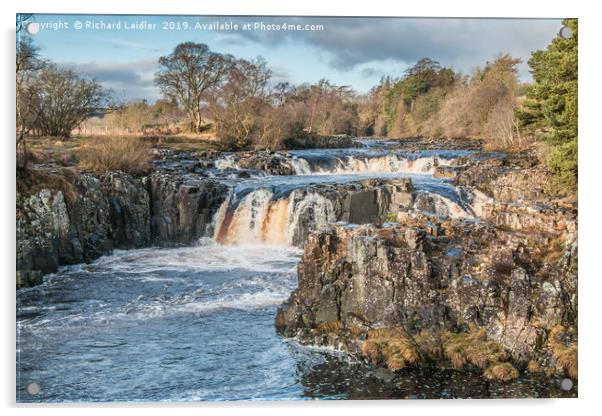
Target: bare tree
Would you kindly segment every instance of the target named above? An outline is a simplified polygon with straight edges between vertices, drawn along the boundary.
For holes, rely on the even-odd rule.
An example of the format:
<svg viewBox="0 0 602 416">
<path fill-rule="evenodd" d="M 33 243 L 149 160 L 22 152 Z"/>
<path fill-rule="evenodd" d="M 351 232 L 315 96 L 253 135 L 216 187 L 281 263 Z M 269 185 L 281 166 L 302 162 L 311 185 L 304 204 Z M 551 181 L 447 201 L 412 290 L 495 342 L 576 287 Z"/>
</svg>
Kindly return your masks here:
<svg viewBox="0 0 602 416">
<path fill-rule="evenodd" d="M 268 83 L 272 73 L 267 67 L 267 62 L 261 57 L 251 61 L 240 59 L 231 61 L 224 83 L 218 88 L 212 88 L 209 95 L 211 103 L 210 108 L 217 125 L 216 130 L 221 139 L 231 147 L 239 149 L 245 148 L 253 142 L 258 143 L 262 142 L 264 137 L 269 131 L 272 124 L 267 116 L 271 107 L 272 98 L 268 89 Z"/>
<path fill-rule="evenodd" d="M 45 66 L 46 62 L 39 57 L 38 50 L 29 37 L 24 34 L 25 27 L 33 15 L 25 14 L 19 14 L 17 20 L 17 26 L 16 35 L 17 39 L 16 50 L 16 136 L 17 167 L 20 169 L 25 169 L 28 161 L 27 154 L 26 137 L 32 125 L 35 121 L 34 116 L 29 105 L 32 99 L 32 90 L 28 87 L 37 72 Z"/>
<path fill-rule="evenodd" d="M 223 81 L 231 62 L 231 58 L 211 51 L 207 45 L 190 42 L 178 44 L 170 55 L 159 58 L 160 69 L 155 75 L 155 82 L 167 97 L 176 99 L 181 106 L 187 111 L 193 131 L 198 132 L 202 131 L 202 109 L 207 97 L 208 90 L 215 87 Z"/>
<path fill-rule="evenodd" d="M 277 106 L 281 106 L 285 104 L 288 98 L 294 90 L 294 86 L 290 83 L 285 81 L 286 82 L 280 82 L 276 84 L 273 88 L 273 103 Z"/>
<path fill-rule="evenodd" d="M 32 126 L 38 134 L 66 138 L 70 137 L 72 130 L 93 115 L 110 111 L 115 107 L 112 91 L 106 89 L 96 80 L 83 77 L 68 69 L 60 68 L 54 65 L 48 65 L 37 73 L 27 87 L 28 91 L 27 95 L 31 98 L 28 106 L 35 119 Z"/>
</svg>

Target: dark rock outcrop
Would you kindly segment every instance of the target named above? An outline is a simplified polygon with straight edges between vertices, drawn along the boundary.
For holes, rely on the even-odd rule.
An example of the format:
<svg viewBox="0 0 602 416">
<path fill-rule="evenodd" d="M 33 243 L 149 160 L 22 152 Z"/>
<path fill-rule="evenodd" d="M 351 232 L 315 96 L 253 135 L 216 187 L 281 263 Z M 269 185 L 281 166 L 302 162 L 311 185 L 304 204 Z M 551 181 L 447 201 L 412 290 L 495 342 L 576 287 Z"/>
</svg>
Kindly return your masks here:
<svg viewBox="0 0 602 416">
<path fill-rule="evenodd" d="M 110 252 L 115 248 L 128 248 L 143 247 L 150 244 L 149 209 L 149 196 L 145 190 L 141 180 L 124 173 L 114 172 L 99 177 L 86 174 L 77 175 L 69 185 L 69 198 L 63 191 L 48 187 L 30 195 L 17 194 L 17 286 L 25 286 L 37 283 L 41 275 L 56 271 L 59 265 L 65 265 L 91 261 Z"/>
<path fill-rule="evenodd" d="M 188 244 L 197 240 L 205 234 L 213 216 L 228 194 L 228 187 L 218 182 L 212 180 L 186 179 L 181 176 L 157 173 L 145 179 L 148 185 L 148 190 L 151 200 L 150 211 L 151 215 L 150 226 L 153 242 L 157 244 L 166 244 L 177 243 Z"/>
<path fill-rule="evenodd" d="M 345 148 L 357 147 L 358 145 L 351 136 L 345 135 L 323 136 L 306 133 L 288 139 L 283 142 L 284 149 L 322 149 Z"/>
<path fill-rule="evenodd" d="M 328 201 L 332 207 L 334 220 L 357 224 L 376 223 L 385 222 L 389 213 L 410 209 L 414 201 L 414 189 L 410 178 L 402 179 L 380 180 L 367 180 L 340 185 L 332 184 L 310 186 L 304 189 L 296 190 L 295 197 L 299 200 L 303 200 L 309 194 L 316 194 Z M 301 211 L 296 223 L 296 227 L 293 231 L 293 245 L 302 247 L 311 231 L 316 228 L 315 214 L 311 210 Z"/>
<path fill-rule="evenodd" d="M 125 249 L 146 247 L 152 244 L 188 244 L 204 235 L 213 215 L 227 195 L 227 187 L 212 180 L 199 178 L 186 181 L 180 175 L 156 174 L 143 178 L 136 178 L 123 172 L 113 172 L 103 175 L 80 174 L 72 178 L 73 182 L 68 184 L 69 195 L 68 199 L 64 191 L 48 186 L 30 194 L 17 193 L 17 287 L 39 284 L 43 275 L 57 270 L 59 266 L 92 261 L 116 248 Z"/>
<path fill-rule="evenodd" d="M 285 152 L 253 151 L 255 152 L 244 152 L 236 155 L 237 161 L 237 165 L 239 169 L 246 169 L 264 172 L 275 175 L 291 175 L 295 174 L 294 167 L 290 164 L 291 156 Z"/>
<path fill-rule="evenodd" d="M 377 142 L 385 143 L 388 148 L 397 149 L 401 149 L 409 151 L 436 150 L 446 149 L 449 150 L 473 150 L 477 151 L 482 150 L 483 144 L 483 140 L 473 139 L 454 138 L 426 137 L 409 137 L 401 139 L 372 139 Z M 366 146 L 370 147 L 371 140 L 367 139 L 363 141 Z"/>
</svg>

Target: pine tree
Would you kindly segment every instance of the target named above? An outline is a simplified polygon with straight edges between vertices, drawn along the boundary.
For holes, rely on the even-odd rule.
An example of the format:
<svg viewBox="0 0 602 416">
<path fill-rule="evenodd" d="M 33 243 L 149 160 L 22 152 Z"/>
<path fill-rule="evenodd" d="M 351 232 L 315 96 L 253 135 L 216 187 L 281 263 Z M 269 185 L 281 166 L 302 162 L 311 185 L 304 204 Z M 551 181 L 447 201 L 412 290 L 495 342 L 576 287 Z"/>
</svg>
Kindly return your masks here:
<svg viewBox="0 0 602 416">
<path fill-rule="evenodd" d="M 578 165 L 577 154 L 578 120 L 577 90 L 578 86 L 578 24 L 576 19 L 565 19 L 563 24 L 571 30 L 572 34 L 568 39 L 559 35 L 555 37 L 546 50 L 533 52 L 531 58 L 528 62 L 534 79 L 533 85 L 529 88 L 524 106 L 517 114 L 522 126 L 539 138 L 551 144 L 553 149 L 547 161 L 549 167 L 558 174 L 563 184 L 572 186 L 576 184 Z"/>
</svg>

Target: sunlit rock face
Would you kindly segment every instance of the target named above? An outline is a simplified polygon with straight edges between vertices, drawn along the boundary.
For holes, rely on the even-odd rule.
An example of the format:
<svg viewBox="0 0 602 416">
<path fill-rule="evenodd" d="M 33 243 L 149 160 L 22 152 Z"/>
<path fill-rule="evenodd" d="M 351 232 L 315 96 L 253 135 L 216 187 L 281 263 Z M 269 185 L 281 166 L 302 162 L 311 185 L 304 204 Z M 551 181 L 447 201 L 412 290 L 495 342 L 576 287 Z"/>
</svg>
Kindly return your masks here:
<svg viewBox="0 0 602 416">
<path fill-rule="evenodd" d="M 468 192 L 469 209 L 446 200 L 445 209 L 437 207 L 440 195 L 414 191 L 410 210 L 393 210 L 397 214 L 387 223 L 362 225 L 328 224 L 309 234 L 298 272 L 298 287 L 277 313 L 276 327 L 283 334 L 309 344 L 326 345 L 345 350 L 358 357 L 374 356 L 374 348 L 369 342 L 379 328 L 404 335 L 395 339 L 396 345 L 406 339 L 409 345 L 419 345 L 426 334 L 435 338 L 443 350 L 435 361 L 450 362 L 450 352 L 446 350 L 451 334 L 483 334 L 470 339 L 484 345 L 493 342 L 509 355 L 506 359 L 519 369 L 542 366 L 549 371 L 570 372 L 555 349 L 573 348 L 576 356 L 577 292 L 577 214 L 574 208 L 556 203 L 548 189 L 549 174 L 530 157 L 521 155 L 482 160 L 473 157 L 464 164 L 447 168 L 437 166 L 434 176 L 454 180 L 461 192 Z M 485 368 L 485 375 L 492 377 L 509 377 L 512 369 L 504 364 Z M 562 348 L 553 339 L 554 330 L 562 332 L 566 343 Z M 418 353 L 426 365 L 434 365 L 417 346 Z M 380 334 L 380 352 L 401 347 L 385 347 Z M 395 369 L 395 360 L 381 364 Z"/>
<path fill-rule="evenodd" d="M 574 325 L 576 317 L 576 249 L 574 240 L 556 240 L 559 234 L 521 235 L 479 223 L 467 224 L 460 220 L 440 221 L 432 217 L 417 215 L 404 218 L 402 224 L 390 224 L 384 227 L 369 225 L 359 226 L 327 225 L 309 235 L 298 271 L 298 287 L 278 313 L 275 325 L 287 336 L 298 336 L 305 342 L 314 343 L 314 332 L 323 324 L 337 321 L 342 324 L 342 339 L 348 344 L 345 348 L 353 349 L 354 342 L 371 329 L 381 327 L 404 327 L 411 335 L 424 331 L 444 332 L 471 325 L 486 330 L 488 338 L 497 342 L 511 353 L 515 360 L 525 363 L 539 354 L 538 347 L 546 331 L 558 324 Z"/>
</svg>

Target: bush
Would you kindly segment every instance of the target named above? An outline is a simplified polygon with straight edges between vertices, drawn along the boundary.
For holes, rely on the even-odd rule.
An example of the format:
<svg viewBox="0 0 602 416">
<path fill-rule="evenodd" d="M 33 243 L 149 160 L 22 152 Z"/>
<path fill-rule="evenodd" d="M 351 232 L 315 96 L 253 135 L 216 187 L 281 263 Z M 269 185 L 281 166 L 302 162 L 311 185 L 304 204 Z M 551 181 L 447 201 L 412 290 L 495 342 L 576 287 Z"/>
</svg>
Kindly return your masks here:
<svg viewBox="0 0 602 416">
<path fill-rule="evenodd" d="M 101 173 L 119 170 L 134 174 L 143 174 L 149 172 L 152 167 L 151 163 L 152 159 L 151 148 L 150 144 L 138 138 L 118 136 L 94 139 L 84 142 L 78 152 L 79 160 L 79 164 L 82 169 Z"/>
<path fill-rule="evenodd" d="M 576 139 L 565 143 L 563 143 L 554 147 L 549 156 L 547 162 L 551 170 L 557 174 L 561 185 L 571 188 L 574 187 L 577 181 L 578 163 L 578 144 Z"/>
</svg>

